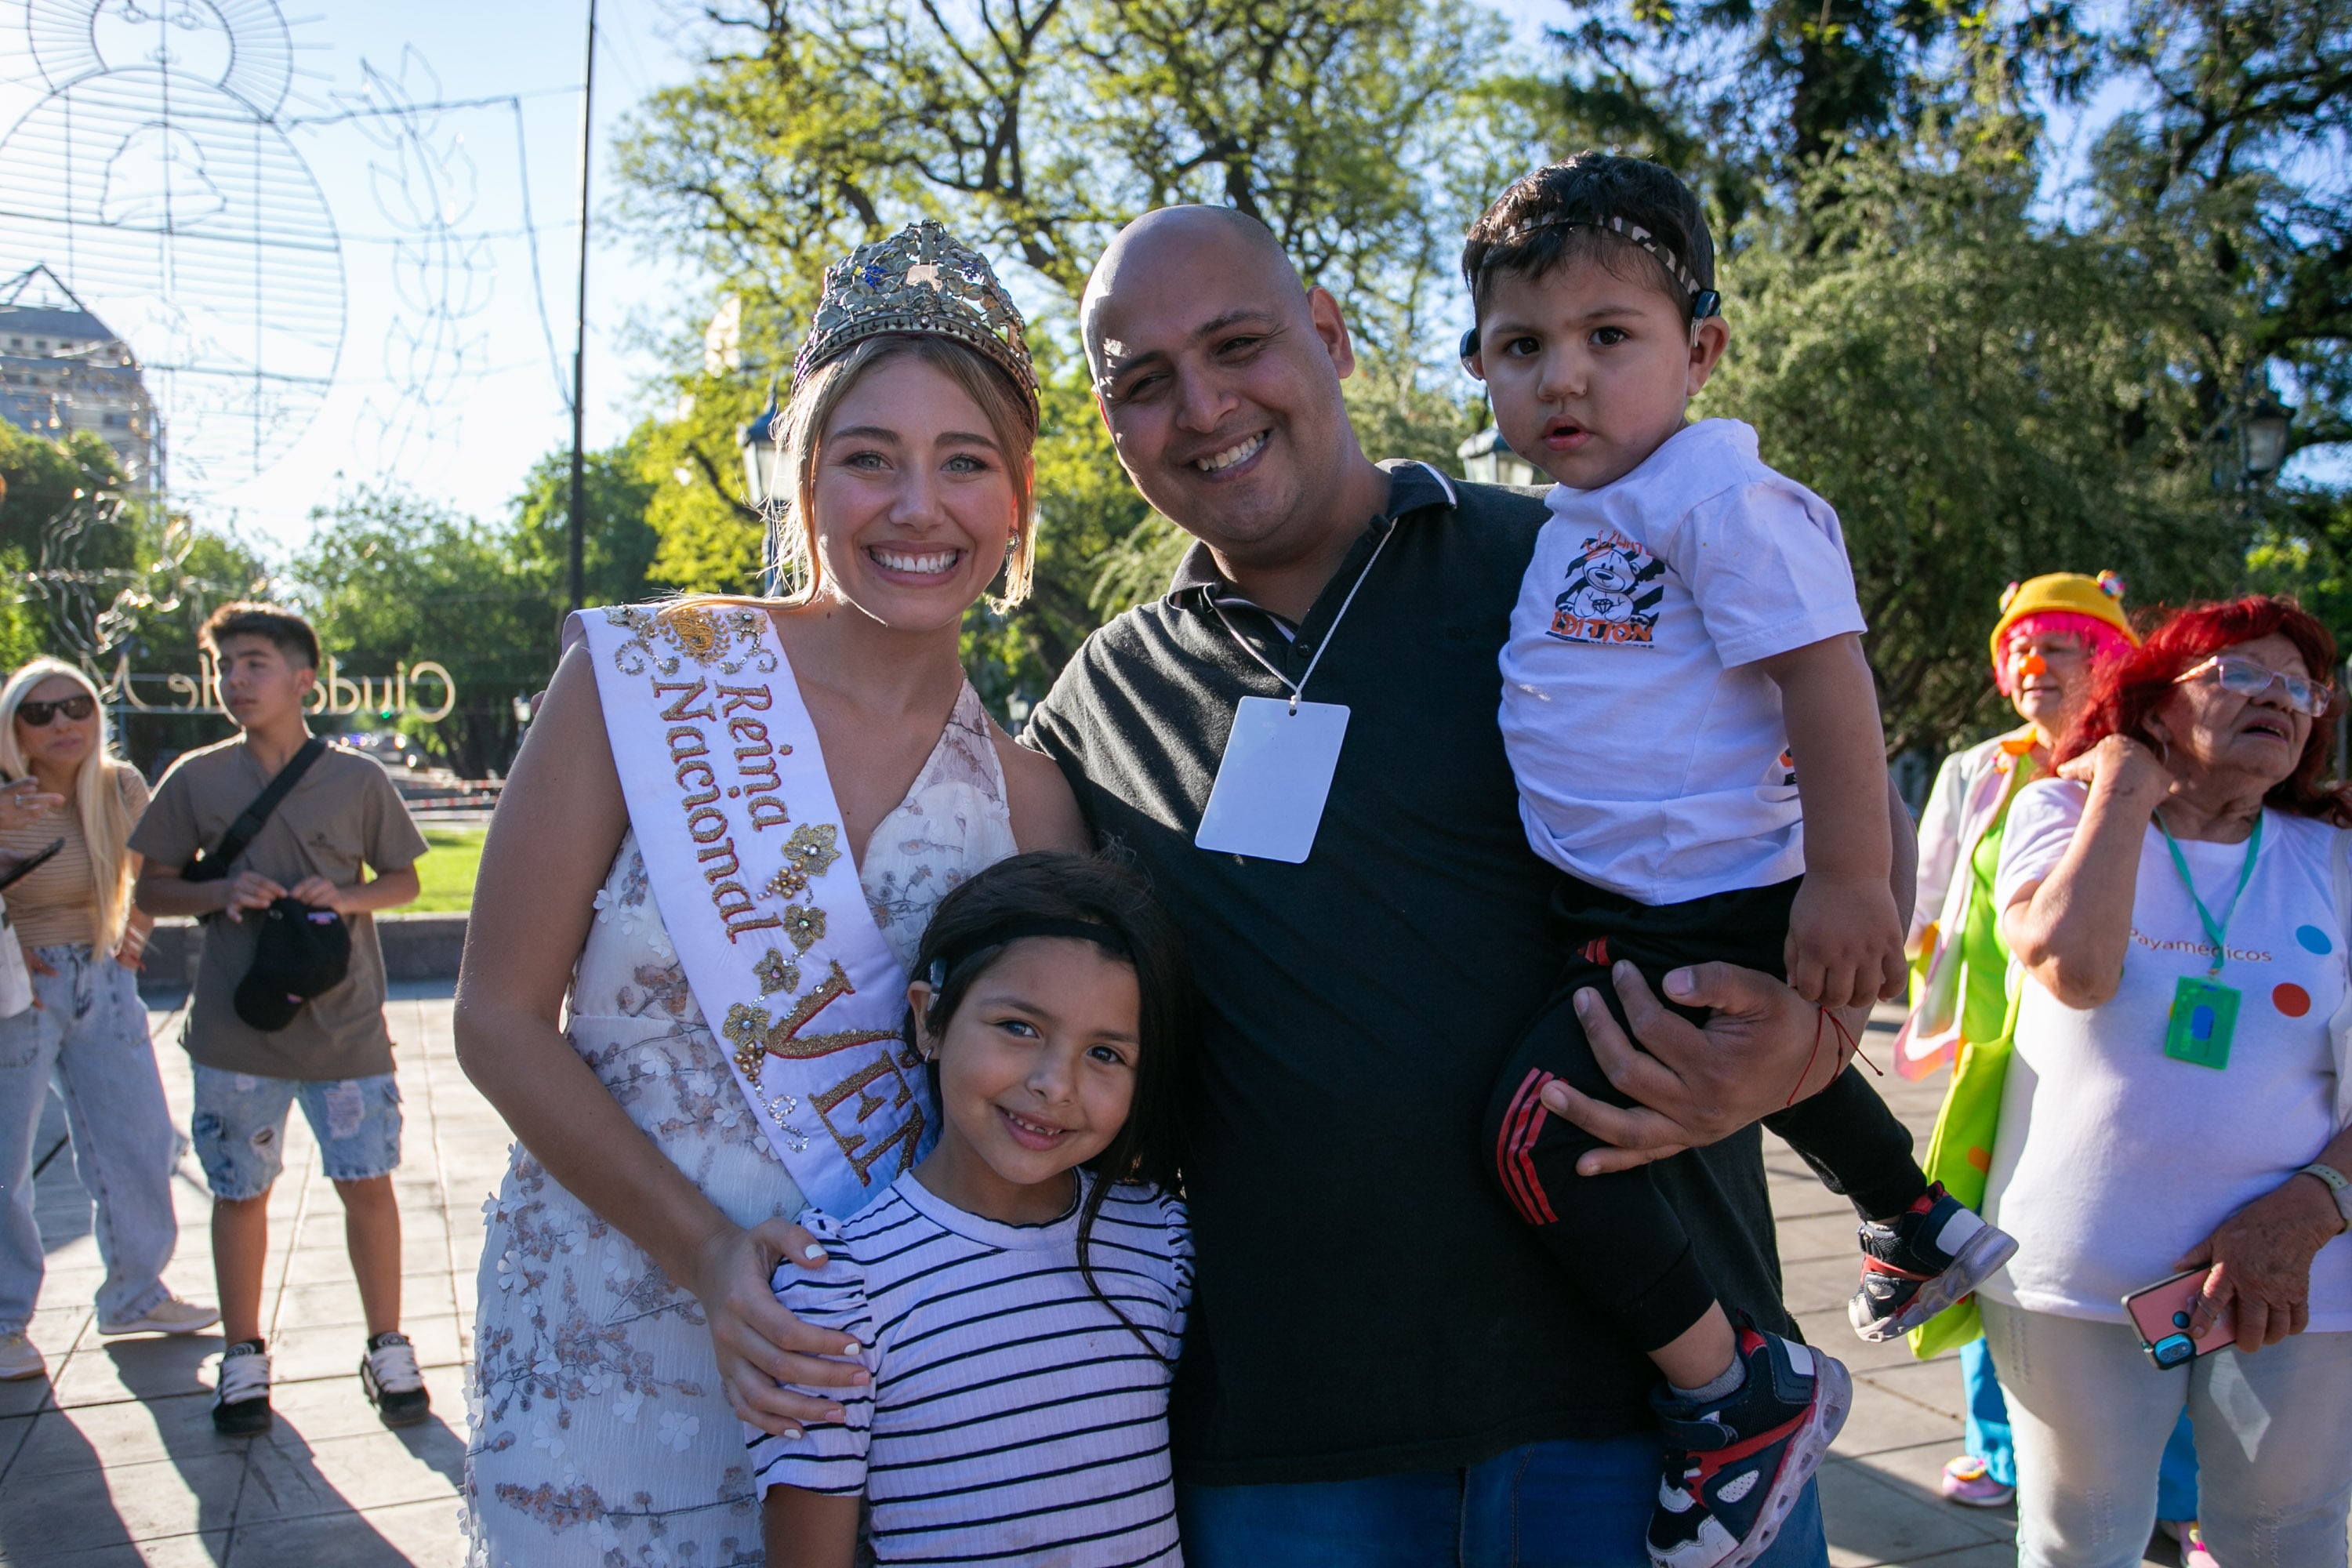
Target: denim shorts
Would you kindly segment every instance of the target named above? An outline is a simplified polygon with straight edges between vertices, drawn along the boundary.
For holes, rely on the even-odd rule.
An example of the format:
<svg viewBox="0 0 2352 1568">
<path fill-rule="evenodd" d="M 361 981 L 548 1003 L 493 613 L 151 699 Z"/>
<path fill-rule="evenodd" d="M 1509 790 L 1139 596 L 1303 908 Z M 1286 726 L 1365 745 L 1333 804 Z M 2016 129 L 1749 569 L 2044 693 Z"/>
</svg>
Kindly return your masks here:
<svg viewBox="0 0 2352 1568">
<path fill-rule="evenodd" d="M 341 1080 L 299 1080 L 236 1073 L 194 1064 L 193 1144 L 215 1197 L 234 1202 L 265 1195 L 282 1170 L 284 1133 L 290 1107 L 297 1100 L 322 1151 L 324 1173 L 337 1182 L 365 1181 L 387 1175 L 398 1166 L 403 1121 L 395 1079 L 391 1074 Z"/>
</svg>

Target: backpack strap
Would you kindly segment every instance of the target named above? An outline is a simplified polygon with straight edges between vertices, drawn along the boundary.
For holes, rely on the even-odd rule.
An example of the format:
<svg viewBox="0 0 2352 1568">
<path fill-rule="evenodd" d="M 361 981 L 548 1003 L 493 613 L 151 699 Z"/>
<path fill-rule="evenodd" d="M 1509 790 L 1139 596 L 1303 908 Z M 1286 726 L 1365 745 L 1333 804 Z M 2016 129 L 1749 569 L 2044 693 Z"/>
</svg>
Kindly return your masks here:
<svg viewBox="0 0 2352 1568">
<path fill-rule="evenodd" d="M 183 880 L 198 882 L 225 879 L 233 862 L 249 846 L 276 808 L 328 747 L 324 740 L 312 735 L 227 829 L 218 846 L 208 855 L 201 849 L 182 873 Z"/>
</svg>

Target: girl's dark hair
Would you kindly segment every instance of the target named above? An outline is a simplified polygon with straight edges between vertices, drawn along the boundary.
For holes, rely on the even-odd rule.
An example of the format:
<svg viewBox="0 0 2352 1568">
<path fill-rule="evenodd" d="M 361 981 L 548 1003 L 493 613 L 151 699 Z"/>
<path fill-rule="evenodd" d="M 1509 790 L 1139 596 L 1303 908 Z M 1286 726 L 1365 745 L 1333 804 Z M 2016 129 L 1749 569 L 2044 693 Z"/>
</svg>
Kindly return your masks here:
<svg viewBox="0 0 2352 1568">
<path fill-rule="evenodd" d="M 2093 751 L 2108 734 L 2121 734 L 2154 747 L 2147 721 L 2171 694 L 2179 676 L 2214 655 L 2276 633 L 2294 645 L 2313 679 L 2331 682 L 2336 668 L 2336 643 L 2326 626 L 2289 597 L 2252 596 L 2231 601 L 2194 604 L 2171 613 L 2147 635 L 2141 646 L 2098 668 L 2089 705 L 2056 751 L 2053 763 L 2061 764 Z M 2352 786 L 2328 780 L 2334 716 L 2345 699 L 2334 694 L 2326 712 L 2312 722 L 2302 754 L 2292 773 L 2266 793 L 2264 804 L 2284 814 L 2315 818 L 2337 826 L 2352 826 Z"/>
<path fill-rule="evenodd" d="M 1088 1289 L 1158 1355 L 1157 1349 L 1101 1290 L 1090 1265 L 1088 1245 L 1094 1222 L 1115 1184 L 1150 1184 L 1172 1191 L 1178 1187 L 1180 1152 L 1197 1029 L 1192 976 L 1181 935 L 1139 874 L 1120 861 L 1104 855 L 1038 852 L 1020 855 L 991 866 L 949 893 L 939 904 L 918 948 L 912 976 L 929 982 L 933 992 L 920 1028 L 910 1006 L 906 1030 L 909 1040 L 941 1039 L 971 988 L 1024 935 L 1075 933 L 1036 931 L 1039 924 L 1073 923 L 1104 930 L 1097 944 L 1132 965 L 1139 995 L 1136 1080 L 1128 1119 L 1103 1151 L 1083 1167 L 1096 1177 L 1081 1208 L 1076 1242 L 1080 1271 Z M 936 1062 L 930 1068 L 935 1102 L 939 1095 Z"/>
<path fill-rule="evenodd" d="M 1508 271 L 1534 280 L 1571 261 L 1594 258 L 1622 278 L 1653 282 L 1675 300 L 1688 319 L 1696 296 L 1655 256 L 1601 225 L 1613 216 L 1643 229 L 1680 260 L 1703 291 L 1716 289 L 1715 252 L 1704 209 L 1696 195 L 1671 171 L 1654 162 L 1588 151 L 1519 178 L 1506 189 L 1474 224 L 1465 237 L 1461 268 L 1480 317 L 1493 277 Z"/>
</svg>

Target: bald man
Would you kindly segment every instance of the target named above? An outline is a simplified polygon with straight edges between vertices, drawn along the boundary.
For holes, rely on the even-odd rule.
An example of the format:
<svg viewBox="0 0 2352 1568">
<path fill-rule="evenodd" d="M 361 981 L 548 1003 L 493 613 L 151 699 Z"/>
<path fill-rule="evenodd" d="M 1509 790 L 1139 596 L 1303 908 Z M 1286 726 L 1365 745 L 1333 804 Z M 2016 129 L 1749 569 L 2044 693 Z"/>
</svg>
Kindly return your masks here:
<svg viewBox="0 0 2352 1568">
<path fill-rule="evenodd" d="M 1147 214 L 1116 237 L 1086 289 L 1081 321 L 1101 413 L 1136 489 L 1196 540 L 1166 596 L 1125 614 L 1090 637 L 1033 717 L 1026 739 L 1061 763 L 1101 837 L 1131 849 L 1189 934 L 1205 1002 L 1202 1067 L 1187 1184 L 1198 1257 L 1196 1310 L 1179 1370 L 1173 1420 L 1185 1554 L 1195 1568 L 1518 1563 L 1640 1564 L 1659 1459 L 1649 1361 L 1584 1305 L 1487 1183 L 1476 1144 L 1488 1091 L 1522 1025 L 1548 999 L 1556 965 L 1546 919 L 1559 875 L 1528 851 L 1497 729 L 1497 654 L 1545 508 L 1538 499 L 1363 455 L 1340 396 L 1355 357 L 1337 301 L 1303 283 L 1265 228 L 1227 209 L 1186 206 Z M 1755 1120 L 1835 1072 L 1814 1011 L 1767 976 L 1710 964 L 1690 973 L 1675 1002 L 1717 1009 L 1702 1032 L 1621 968 L 1618 985 L 1648 1057 L 1633 1053 L 1602 1008 L 1588 1024 L 1635 1110 L 1559 1097 L 1549 1105 L 1659 1170 L 1725 1300 L 1788 1333 Z M 1817 1501 L 1809 1494 L 1763 1562 L 1825 1562 Z M 1265 745 L 1225 750 L 1245 698 Z"/>
</svg>

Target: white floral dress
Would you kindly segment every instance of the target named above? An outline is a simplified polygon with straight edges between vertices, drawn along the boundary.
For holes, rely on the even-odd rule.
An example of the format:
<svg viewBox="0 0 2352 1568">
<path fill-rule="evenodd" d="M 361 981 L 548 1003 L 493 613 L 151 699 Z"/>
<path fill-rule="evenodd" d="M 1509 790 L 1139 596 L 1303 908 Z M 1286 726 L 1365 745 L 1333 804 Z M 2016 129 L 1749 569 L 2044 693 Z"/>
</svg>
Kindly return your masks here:
<svg viewBox="0 0 2352 1568">
<path fill-rule="evenodd" d="M 467 1526 L 473 1568 L 717 1568 L 761 1563 L 759 1511 L 740 1425 L 724 1398 L 703 1313 L 695 1297 L 667 1279 L 642 1250 L 578 1202 L 518 1144 L 501 1190 L 483 1206 L 488 1228 L 479 1271 L 475 1355 L 468 1380 Z M 745 1226 L 801 1212 L 803 1199 L 757 1126 L 693 997 L 651 891 L 633 832 L 621 843 L 574 973 L 569 1031 L 572 1044 L 640 1129 L 732 1220 Z M 937 901 L 971 874 L 1015 852 L 1001 767 L 978 697 L 968 684 L 907 799 L 877 826 L 859 873 L 875 919 L 902 965 L 908 965 Z"/>
</svg>

